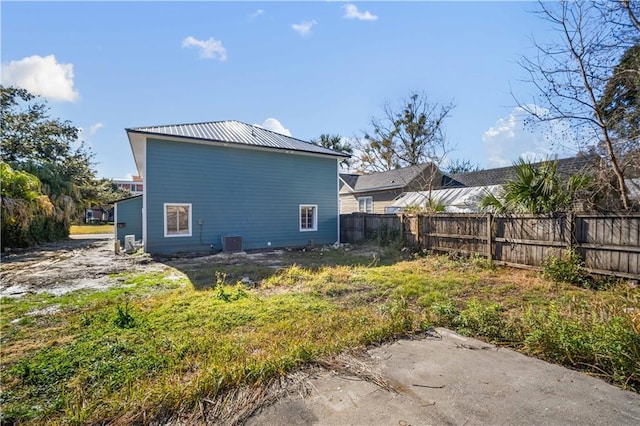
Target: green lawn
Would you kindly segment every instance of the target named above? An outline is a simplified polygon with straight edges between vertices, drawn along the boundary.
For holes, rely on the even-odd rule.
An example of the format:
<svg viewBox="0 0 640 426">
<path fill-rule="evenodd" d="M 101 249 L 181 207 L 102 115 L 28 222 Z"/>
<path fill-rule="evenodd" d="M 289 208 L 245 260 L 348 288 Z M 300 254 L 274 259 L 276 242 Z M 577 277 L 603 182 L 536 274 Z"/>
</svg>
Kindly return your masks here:
<svg viewBox="0 0 640 426">
<path fill-rule="evenodd" d="M 95 234 L 114 234 L 114 225 L 72 225 L 70 228 L 70 235 Z"/>
<path fill-rule="evenodd" d="M 78 292 L 61 296 L 31 295 L 18 299 L 1 299 L 1 384 L 0 407 L 3 422 L 64 424 L 116 422 L 143 422 L 177 413 L 199 413 L 201 400 L 215 401 L 242 385 L 258 386 L 308 364 L 343 351 L 442 326 L 594 374 L 625 388 L 640 389 L 640 297 L 637 290 L 625 284 L 612 285 L 606 290 L 596 291 L 545 281 L 533 272 L 491 267 L 479 259 L 457 261 L 442 257 L 417 258 L 384 264 L 352 257 L 348 252 L 311 253 L 307 266 L 294 265 L 275 271 L 248 265 L 203 265 L 200 270 L 177 271 L 168 267 L 164 273 L 116 276 L 121 286 L 100 292 Z M 254 289 L 236 283 L 245 274 L 259 283 Z M 326 266 L 326 258 L 340 259 L 341 266 Z M 47 308 L 56 313 L 45 315 L 33 314 Z"/>
</svg>

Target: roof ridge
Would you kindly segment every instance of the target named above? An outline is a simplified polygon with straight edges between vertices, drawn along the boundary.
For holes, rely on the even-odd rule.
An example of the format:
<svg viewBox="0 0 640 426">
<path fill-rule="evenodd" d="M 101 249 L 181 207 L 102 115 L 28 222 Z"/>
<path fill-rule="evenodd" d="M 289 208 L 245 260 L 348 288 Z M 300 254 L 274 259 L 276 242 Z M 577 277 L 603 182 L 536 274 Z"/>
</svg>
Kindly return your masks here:
<svg viewBox="0 0 640 426">
<path fill-rule="evenodd" d="M 424 168 L 434 163 L 421 163 L 394 169 L 382 171 L 376 171 L 366 174 L 358 175 L 361 176 L 368 176 L 384 174 L 389 173 L 396 173 L 408 170 L 414 168 L 419 168 L 417 167 Z"/>
<path fill-rule="evenodd" d="M 183 126 L 203 125 L 207 124 L 228 123 L 238 123 L 242 125 L 268 132 L 281 136 L 289 138 L 305 143 L 315 145 L 311 141 L 307 141 L 293 136 L 282 133 L 277 132 L 266 128 L 258 124 L 250 124 L 239 120 L 233 119 L 228 119 L 226 120 L 222 120 L 206 121 L 187 123 L 164 124 L 147 126 L 139 126 L 132 128 L 127 128 L 127 130 L 136 130 L 148 128 L 152 128 L 167 127 L 176 126 L 174 127 Z M 333 151 L 338 152 L 329 148 L 325 148 Z"/>
<path fill-rule="evenodd" d="M 197 122 L 183 123 L 163 124 L 144 126 L 138 126 L 131 128 L 127 129 L 134 130 L 148 128 L 168 127 L 171 126 L 188 126 L 193 125 L 210 124 L 217 123 L 234 122 L 238 122 L 243 124 L 247 124 L 241 122 L 237 120 L 229 119 L 231 120 L 225 120 L 205 121 Z"/>
</svg>

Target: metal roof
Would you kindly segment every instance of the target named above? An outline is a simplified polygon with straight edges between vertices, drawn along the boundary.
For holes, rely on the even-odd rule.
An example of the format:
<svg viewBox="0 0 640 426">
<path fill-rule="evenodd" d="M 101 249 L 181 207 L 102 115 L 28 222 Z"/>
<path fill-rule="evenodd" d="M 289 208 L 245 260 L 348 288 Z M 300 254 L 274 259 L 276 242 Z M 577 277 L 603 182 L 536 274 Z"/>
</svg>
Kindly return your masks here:
<svg viewBox="0 0 640 426">
<path fill-rule="evenodd" d="M 125 131 L 153 135 L 171 136 L 206 141 L 244 145 L 302 152 L 341 157 L 350 157 L 347 154 L 329 149 L 298 139 L 271 131 L 256 125 L 251 125 L 234 120 L 186 124 L 166 125 L 130 128 Z"/>
<path fill-rule="evenodd" d="M 516 166 L 509 166 L 507 167 L 498 168 L 462 173 L 458 173 L 449 175 L 453 181 L 446 185 L 451 187 L 462 186 L 470 187 L 496 185 L 502 185 L 516 178 Z M 566 179 L 575 174 L 588 172 L 596 169 L 598 162 L 600 158 L 596 155 L 583 155 L 579 156 L 549 161 L 557 161 L 557 172 L 562 179 Z M 546 162 L 537 162 L 532 165 L 538 167 Z"/>
<path fill-rule="evenodd" d="M 418 192 L 406 192 L 397 198 L 392 205 L 386 208 L 386 212 L 391 213 L 397 213 L 402 212 L 405 208 L 410 206 L 423 207 L 427 205 L 429 200 L 442 204 L 445 208 L 445 212 L 464 213 L 472 213 L 480 211 L 479 206 L 481 200 L 488 194 L 498 195 L 501 185 L 492 185 L 481 187 L 467 187 L 443 189 L 434 190 L 429 193 L 424 191 Z"/>
<path fill-rule="evenodd" d="M 378 172 L 362 175 L 340 174 L 340 178 L 355 192 L 364 192 L 403 188 L 411 184 L 417 178 L 424 174 L 427 169 L 432 169 L 431 173 L 437 173 L 437 168 L 429 163 L 427 164 L 415 165 L 403 168 L 382 172 Z"/>
</svg>

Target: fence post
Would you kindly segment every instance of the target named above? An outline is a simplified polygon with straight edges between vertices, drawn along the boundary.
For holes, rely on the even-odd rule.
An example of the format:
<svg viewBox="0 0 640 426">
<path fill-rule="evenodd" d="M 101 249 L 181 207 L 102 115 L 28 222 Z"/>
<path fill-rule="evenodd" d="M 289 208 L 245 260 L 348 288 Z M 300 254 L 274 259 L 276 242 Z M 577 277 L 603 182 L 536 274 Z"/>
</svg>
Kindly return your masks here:
<svg viewBox="0 0 640 426">
<path fill-rule="evenodd" d="M 362 219 L 363 229 L 363 240 L 365 240 L 368 238 L 367 233 L 367 217 L 368 213 L 363 213 Z"/>
<path fill-rule="evenodd" d="M 417 237 L 417 248 L 421 250 L 422 248 L 423 250 L 422 241 L 423 241 L 422 234 L 422 222 L 423 218 L 421 214 L 419 212 L 416 217 L 417 221 L 416 227 Z"/>
<path fill-rule="evenodd" d="M 492 215 L 491 213 L 487 213 L 487 232 L 486 236 L 487 244 L 487 249 L 486 251 L 488 260 L 491 261 L 493 257 L 492 252 Z"/>
<path fill-rule="evenodd" d="M 404 213 L 400 213 L 399 218 L 400 216 L 400 241 L 402 242 L 403 246 L 407 244 L 406 243 L 404 233 Z"/>
<path fill-rule="evenodd" d="M 568 250 L 572 250 L 574 246 L 575 221 L 575 217 L 574 213 L 567 213 L 566 217 L 565 228 L 565 240 L 566 246 Z"/>
</svg>

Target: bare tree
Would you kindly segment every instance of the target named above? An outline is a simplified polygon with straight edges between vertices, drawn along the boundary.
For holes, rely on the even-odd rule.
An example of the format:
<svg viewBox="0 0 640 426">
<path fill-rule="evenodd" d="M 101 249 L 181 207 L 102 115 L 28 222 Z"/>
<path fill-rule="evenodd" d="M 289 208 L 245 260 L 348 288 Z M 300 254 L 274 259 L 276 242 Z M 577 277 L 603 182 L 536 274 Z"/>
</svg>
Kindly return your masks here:
<svg viewBox="0 0 640 426">
<path fill-rule="evenodd" d="M 446 105 L 430 102 L 426 94 L 419 92 L 411 92 L 407 98 L 403 99 L 401 108 L 397 108 L 386 102 L 383 106 L 383 113 L 381 118 L 375 118 L 371 120 L 372 132 L 367 132 L 359 142 L 360 148 L 359 168 L 363 171 L 386 171 L 413 165 L 429 163 L 439 164 L 449 150 L 443 128 L 444 122 L 454 107 L 451 103 Z"/>
<path fill-rule="evenodd" d="M 615 180 L 615 187 L 624 209 L 631 208 L 619 157 L 619 153 L 611 122 L 605 113 L 601 98 L 614 69 L 626 49 L 632 46 L 640 33 L 636 27 L 622 20 L 623 12 L 632 17 L 636 16 L 636 6 L 624 1 L 614 3 L 610 2 L 592 1 L 587 2 L 563 0 L 559 2 L 540 2 L 540 14 L 556 28 L 561 40 L 551 45 L 543 45 L 534 42 L 538 52 L 537 56 L 523 59 L 520 64 L 529 74 L 529 81 L 538 89 L 539 95 L 532 104 L 518 101 L 518 105 L 540 121 L 550 121 L 561 120 L 570 124 L 580 149 L 584 150 L 591 146 L 601 146 L 605 154 L 605 161 Z"/>
<path fill-rule="evenodd" d="M 639 18 L 640 10 L 640 6 L 636 0 L 633 4 L 630 0 L 621 0 L 622 8 L 626 11 L 630 21 L 633 26 L 640 32 L 640 22 Z"/>
</svg>

